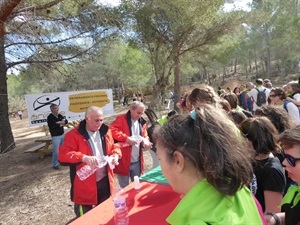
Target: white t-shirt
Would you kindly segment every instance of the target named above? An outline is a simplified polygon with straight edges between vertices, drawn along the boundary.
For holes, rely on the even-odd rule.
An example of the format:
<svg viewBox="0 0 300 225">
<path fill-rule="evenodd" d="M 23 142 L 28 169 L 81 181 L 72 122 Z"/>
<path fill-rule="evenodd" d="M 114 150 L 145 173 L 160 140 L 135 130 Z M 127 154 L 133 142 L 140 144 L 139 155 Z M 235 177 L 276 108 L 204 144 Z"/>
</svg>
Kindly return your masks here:
<svg viewBox="0 0 300 225">
<path fill-rule="evenodd" d="M 288 113 L 290 117 L 294 124 L 295 123 L 296 125 L 300 125 L 300 115 L 298 107 L 294 104 L 294 103 L 290 102 L 286 105 L 288 112 Z"/>
<path fill-rule="evenodd" d="M 248 97 L 252 97 L 253 101 L 254 99 L 253 106 L 253 111 L 254 111 L 259 108 L 256 103 L 257 102 L 257 98 L 258 92 L 256 89 L 257 88 L 253 88 L 252 90 L 247 93 Z M 270 92 L 270 90 L 261 86 L 262 87 L 258 87 L 258 88 L 259 91 L 263 91 L 265 88 L 266 100 L 267 100 L 269 96 Z M 266 104 L 268 104 L 267 101 Z"/>
<path fill-rule="evenodd" d="M 300 94 L 298 93 L 297 93 L 293 95 L 293 99 L 297 100 L 295 101 L 300 101 Z"/>
<path fill-rule="evenodd" d="M 136 144 L 131 146 L 131 163 L 137 162 L 139 159 L 140 143 Z M 137 120 L 132 120 L 131 118 L 131 130 L 132 136 L 138 136 L 140 135 L 139 126 L 139 121 Z"/>
<path fill-rule="evenodd" d="M 93 132 L 92 132 L 88 130 L 87 131 L 90 137 L 89 142 L 91 146 L 93 153 L 93 155 L 97 157 L 97 159 L 102 160 L 104 156 L 103 148 L 101 139 L 99 131 Z M 106 167 L 101 167 L 103 168 L 98 168 L 96 171 L 96 181 L 100 181 L 101 179 L 107 175 Z"/>
</svg>

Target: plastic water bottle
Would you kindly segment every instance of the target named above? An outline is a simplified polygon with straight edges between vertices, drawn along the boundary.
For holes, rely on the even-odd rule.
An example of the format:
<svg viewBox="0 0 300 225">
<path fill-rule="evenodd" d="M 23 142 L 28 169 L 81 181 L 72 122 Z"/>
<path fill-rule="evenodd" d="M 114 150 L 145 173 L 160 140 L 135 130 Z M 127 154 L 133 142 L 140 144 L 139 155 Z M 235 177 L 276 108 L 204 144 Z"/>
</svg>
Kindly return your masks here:
<svg viewBox="0 0 300 225">
<path fill-rule="evenodd" d="M 106 156 L 101 159 L 98 159 L 98 166 L 92 169 L 89 165 L 86 165 L 81 168 L 80 169 L 76 171 L 76 173 L 80 180 L 82 181 L 86 179 L 92 175 L 98 168 L 100 168 L 104 167 L 107 163 L 107 157 L 109 156 Z"/>
<path fill-rule="evenodd" d="M 118 156 L 116 155 L 112 155 L 110 156 L 106 156 L 106 160 L 109 165 L 110 169 L 113 169 L 111 170 L 115 169 L 115 165 L 116 165 L 120 164 L 118 162 Z"/>
<path fill-rule="evenodd" d="M 134 135 L 130 137 L 132 138 L 138 143 L 136 144 L 140 144 L 144 139 L 142 136 L 138 135 Z M 128 143 L 124 142 L 118 142 L 118 143 L 121 148 L 130 146 Z"/>
<path fill-rule="evenodd" d="M 84 166 L 80 169 L 76 171 L 76 173 L 80 180 L 82 181 L 86 179 L 92 175 L 98 168 L 96 166 L 93 170 L 89 165 L 86 165 Z"/>
<path fill-rule="evenodd" d="M 132 138 L 134 138 L 137 143 L 138 144 L 139 144 L 143 141 L 143 137 L 139 135 L 133 135 Z"/>
<path fill-rule="evenodd" d="M 139 177 L 138 176 L 134 176 L 134 189 L 137 190 L 141 188 L 140 181 L 139 182 Z"/>
<path fill-rule="evenodd" d="M 115 214 L 114 217 L 115 225 L 127 225 L 129 224 L 128 209 L 126 204 L 126 200 L 124 195 L 123 194 L 124 191 L 122 189 L 115 194 L 114 201 Z"/>
</svg>

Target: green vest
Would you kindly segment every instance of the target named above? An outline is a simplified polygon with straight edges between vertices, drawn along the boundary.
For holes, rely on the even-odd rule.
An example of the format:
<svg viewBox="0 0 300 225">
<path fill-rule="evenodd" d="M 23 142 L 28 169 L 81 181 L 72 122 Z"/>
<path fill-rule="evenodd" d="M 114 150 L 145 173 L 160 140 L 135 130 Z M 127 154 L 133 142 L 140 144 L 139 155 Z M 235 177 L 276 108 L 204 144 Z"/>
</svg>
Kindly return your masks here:
<svg viewBox="0 0 300 225">
<path fill-rule="evenodd" d="M 161 126 L 168 120 L 168 116 L 167 115 L 163 115 L 162 117 L 157 120 L 157 121 Z"/>
<path fill-rule="evenodd" d="M 207 224 L 216 225 L 263 225 L 260 215 L 253 197 L 249 189 L 245 187 L 241 188 L 234 196 L 225 196 L 218 192 L 212 185 L 208 183 L 206 179 L 204 179 L 195 185 L 184 197 L 166 220 L 170 225 L 203 225 Z"/>
</svg>

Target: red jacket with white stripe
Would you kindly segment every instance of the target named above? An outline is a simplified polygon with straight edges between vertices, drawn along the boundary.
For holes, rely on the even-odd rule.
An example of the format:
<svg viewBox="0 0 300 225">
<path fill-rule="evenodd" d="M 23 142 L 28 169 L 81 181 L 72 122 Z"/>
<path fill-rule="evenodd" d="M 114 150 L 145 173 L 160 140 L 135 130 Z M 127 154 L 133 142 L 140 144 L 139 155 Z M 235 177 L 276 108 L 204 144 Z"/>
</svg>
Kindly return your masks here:
<svg viewBox="0 0 300 225">
<path fill-rule="evenodd" d="M 71 191 L 71 199 L 74 203 L 82 205 L 97 205 L 97 194 L 96 175 L 95 173 L 86 179 L 81 181 L 75 172 L 87 164 L 82 162 L 83 155 L 93 156 L 93 152 L 88 140 L 89 136 L 85 128 L 86 122 L 84 119 L 78 126 L 78 127 L 66 133 L 63 143 L 59 148 L 58 159 L 62 165 L 70 165 Z M 118 144 L 115 144 L 111 134 L 111 132 L 107 125 L 103 124 L 102 125 L 99 130 L 101 140 L 104 154 L 109 156 L 115 153 L 121 157 L 121 152 Z M 111 193 L 113 193 L 114 187 L 114 176 L 113 171 L 107 164 L 106 169 L 107 169 L 110 186 Z"/>
<path fill-rule="evenodd" d="M 125 114 L 121 115 L 117 117 L 116 118 L 110 126 L 113 138 L 118 142 L 123 143 L 125 143 L 128 137 L 132 136 L 131 129 L 131 119 L 130 110 Z M 122 158 L 119 161 L 119 165 L 115 166 L 114 173 L 124 176 L 128 176 L 130 168 L 131 152 L 131 146 L 126 146 L 128 147 L 121 147 L 122 154 Z M 142 118 L 141 118 L 137 121 L 139 121 L 140 131 L 140 136 L 149 140 L 149 138 L 147 132 L 147 125 L 146 121 Z M 142 147 L 140 144 L 140 149 L 139 154 L 141 165 L 141 172 L 143 175 L 144 171 L 144 160 L 142 151 Z"/>
</svg>

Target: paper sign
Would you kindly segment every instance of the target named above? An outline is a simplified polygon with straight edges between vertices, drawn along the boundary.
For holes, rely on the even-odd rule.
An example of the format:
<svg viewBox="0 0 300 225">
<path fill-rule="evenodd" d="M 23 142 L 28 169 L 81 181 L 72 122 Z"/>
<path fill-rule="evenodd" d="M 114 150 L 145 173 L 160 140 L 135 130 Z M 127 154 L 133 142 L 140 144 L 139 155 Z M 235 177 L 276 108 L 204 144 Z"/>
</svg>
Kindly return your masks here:
<svg viewBox="0 0 300 225">
<path fill-rule="evenodd" d="M 88 107 L 92 105 L 100 107 L 102 107 L 108 104 L 109 104 L 110 101 L 106 92 L 102 91 L 99 91 L 97 92 L 83 93 L 71 95 L 69 97 L 69 103 L 70 101 L 69 107 L 69 111 L 72 112 L 76 113 L 85 112 Z"/>
</svg>

